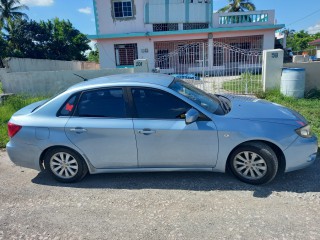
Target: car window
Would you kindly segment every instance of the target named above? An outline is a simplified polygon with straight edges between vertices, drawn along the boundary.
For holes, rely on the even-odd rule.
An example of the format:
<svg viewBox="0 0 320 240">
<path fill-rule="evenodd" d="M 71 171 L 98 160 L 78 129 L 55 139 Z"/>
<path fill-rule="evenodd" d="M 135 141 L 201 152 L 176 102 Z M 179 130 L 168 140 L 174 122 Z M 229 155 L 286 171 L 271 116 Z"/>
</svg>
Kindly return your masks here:
<svg viewBox="0 0 320 240">
<path fill-rule="evenodd" d="M 58 114 L 58 116 L 71 116 L 74 110 L 74 106 L 77 98 L 77 95 L 73 95 L 75 96 L 70 97 L 60 110 Z"/>
<path fill-rule="evenodd" d="M 99 117 L 122 118 L 126 118 L 126 113 L 125 102 L 122 88 L 114 88 L 110 89 L 102 89 L 84 92 L 82 94 L 79 101 L 76 113 L 75 115 L 81 117 Z"/>
<path fill-rule="evenodd" d="M 192 101 L 205 109 L 210 112 L 218 115 L 222 115 L 225 113 L 224 112 L 220 105 L 219 100 L 218 98 L 213 95 L 210 95 L 199 89 L 190 84 L 187 83 L 179 79 L 175 79 L 170 85 L 169 88 L 170 88 L 180 94 L 188 98 Z"/>
<path fill-rule="evenodd" d="M 159 90 L 144 88 L 133 88 L 131 90 L 134 102 L 135 108 L 137 112 L 137 117 L 142 118 L 170 119 L 185 119 L 185 113 L 192 107 L 186 103 L 173 95 L 163 91 Z"/>
</svg>

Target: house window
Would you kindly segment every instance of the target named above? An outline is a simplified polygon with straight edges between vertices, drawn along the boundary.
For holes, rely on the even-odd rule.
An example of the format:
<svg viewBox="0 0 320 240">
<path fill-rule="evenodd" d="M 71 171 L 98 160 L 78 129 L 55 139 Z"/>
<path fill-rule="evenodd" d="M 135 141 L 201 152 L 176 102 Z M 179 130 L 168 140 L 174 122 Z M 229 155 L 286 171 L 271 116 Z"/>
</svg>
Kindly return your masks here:
<svg viewBox="0 0 320 240">
<path fill-rule="evenodd" d="M 201 29 L 205 29 L 209 28 L 209 24 L 207 23 L 184 23 L 183 26 L 183 30 Z"/>
<path fill-rule="evenodd" d="M 128 65 L 130 66 L 134 65 L 134 60 L 138 58 L 137 44 L 115 44 L 114 46 L 115 50 L 116 66 L 124 66 Z"/>
<path fill-rule="evenodd" d="M 153 24 L 153 30 L 154 32 L 165 31 L 177 31 L 178 29 L 178 23 L 168 23 L 164 24 Z"/>
<path fill-rule="evenodd" d="M 114 16 L 115 18 L 119 18 L 132 17 L 133 16 L 132 9 L 132 2 L 130 1 L 116 1 L 118 2 L 114 2 Z"/>
</svg>

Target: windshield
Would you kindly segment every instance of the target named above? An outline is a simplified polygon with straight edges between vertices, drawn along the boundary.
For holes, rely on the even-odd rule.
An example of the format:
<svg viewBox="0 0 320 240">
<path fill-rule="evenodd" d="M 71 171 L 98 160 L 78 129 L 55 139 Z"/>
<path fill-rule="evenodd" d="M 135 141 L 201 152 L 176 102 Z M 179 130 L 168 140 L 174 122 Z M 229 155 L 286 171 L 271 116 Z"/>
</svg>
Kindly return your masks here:
<svg viewBox="0 0 320 240">
<path fill-rule="evenodd" d="M 184 81 L 179 79 L 175 79 L 170 85 L 169 88 L 186 97 L 202 107 L 208 111 L 215 114 L 222 115 L 225 113 L 221 107 L 219 99 L 213 95 L 210 95 L 203 91 Z"/>
</svg>

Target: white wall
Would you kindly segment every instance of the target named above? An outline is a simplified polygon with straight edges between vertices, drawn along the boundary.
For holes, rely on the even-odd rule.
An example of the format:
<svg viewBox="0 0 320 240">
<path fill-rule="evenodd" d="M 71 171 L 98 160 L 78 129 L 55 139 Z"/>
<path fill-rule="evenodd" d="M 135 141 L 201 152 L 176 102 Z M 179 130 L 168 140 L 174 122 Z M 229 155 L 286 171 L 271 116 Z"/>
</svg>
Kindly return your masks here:
<svg viewBox="0 0 320 240">
<path fill-rule="evenodd" d="M 105 76 L 116 74 L 127 73 L 133 73 L 133 69 L 104 69 L 100 70 L 93 70 L 71 71 L 54 71 L 32 72 L 1 73 L 3 87 L 4 93 L 10 93 L 30 95 L 45 96 L 51 96 L 60 92 L 71 86 L 76 83 L 82 82 L 84 80 L 74 75 L 74 73 L 84 77 L 88 79 Z"/>
<path fill-rule="evenodd" d="M 99 64 L 94 63 L 90 62 L 76 61 L 66 61 L 52 60 L 40 59 L 18 58 L 7 58 L 3 60 L 3 62 L 8 72 L 17 72 L 40 71 L 47 71 L 70 70 L 93 70 L 98 69 L 100 68 Z"/>
<path fill-rule="evenodd" d="M 132 6 L 136 9 L 136 13 L 134 19 L 128 20 L 122 20 L 118 18 L 117 19 L 113 18 L 112 13 L 112 0 L 96 0 L 97 11 L 98 17 L 99 30 L 99 34 L 109 34 L 139 32 L 148 32 L 152 31 L 152 25 L 144 25 L 144 7 L 146 0 L 134 0 L 134 6 Z"/>
</svg>

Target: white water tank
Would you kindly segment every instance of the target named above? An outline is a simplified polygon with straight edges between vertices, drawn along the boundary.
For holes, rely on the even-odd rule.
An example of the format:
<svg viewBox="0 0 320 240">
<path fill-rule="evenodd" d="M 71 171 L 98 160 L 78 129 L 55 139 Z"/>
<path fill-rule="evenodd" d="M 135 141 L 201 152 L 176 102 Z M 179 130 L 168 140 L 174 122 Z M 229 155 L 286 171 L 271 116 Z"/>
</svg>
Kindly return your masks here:
<svg viewBox="0 0 320 240">
<path fill-rule="evenodd" d="M 304 97 L 305 87 L 305 69 L 303 68 L 284 68 L 282 72 L 281 83 L 281 93 L 286 96 L 289 96 L 297 98 L 302 98 Z"/>
</svg>

